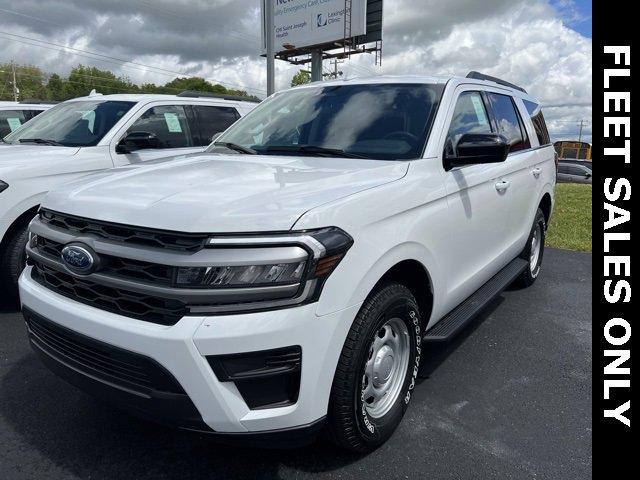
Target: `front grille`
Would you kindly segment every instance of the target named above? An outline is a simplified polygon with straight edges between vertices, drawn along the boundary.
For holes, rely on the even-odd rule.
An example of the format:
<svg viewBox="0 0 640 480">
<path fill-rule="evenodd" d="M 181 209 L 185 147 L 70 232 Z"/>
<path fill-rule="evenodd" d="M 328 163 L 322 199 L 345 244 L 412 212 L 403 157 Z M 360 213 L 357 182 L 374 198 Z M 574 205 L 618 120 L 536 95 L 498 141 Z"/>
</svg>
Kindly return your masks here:
<svg viewBox="0 0 640 480">
<path fill-rule="evenodd" d="M 151 283 L 157 285 L 167 286 L 171 285 L 174 274 L 174 268 L 166 265 L 156 264 L 147 262 L 101 254 L 100 257 L 100 272 L 111 276 Z M 40 252 L 52 259 L 59 261 L 64 244 L 39 236 L 37 239 L 37 245 Z"/>
<path fill-rule="evenodd" d="M 44 223 L 56 228 L 78 235 L 91 235 L 116 242 L 141 246 L 187 251 L 197 251 L 204 247 L 209 235 L 203 234 L 193 234 L 173 232 L 139 227 L 134 227 L 118 224 L 87 219 L 42 209 L 40 213 L 40 218 Z"/>
<path fill-rule="evenodd" d="M 36 347 L 59 362 L 85 374 L 110 383 L 125 389 L 144 394 L 153 391 L 181 394 L 186 393 L 172 375 L 156 362 L 149 358 L 93 339 L 56 324 L 26 309 L 24 313 L 31 340 Z"/>
<path fill-rule="evenodd" d="M 80 279 L 66 273 L 60 272 L 35 261 L 31 276 L 35 281 L 55 292 L 82 303 L 121 315 L 145 321 L 167 325 L 173 325 L 188 313 L 187 305 L 177 300 L 156 297 L 98 284 L 86 279 Z"/>
</svg>

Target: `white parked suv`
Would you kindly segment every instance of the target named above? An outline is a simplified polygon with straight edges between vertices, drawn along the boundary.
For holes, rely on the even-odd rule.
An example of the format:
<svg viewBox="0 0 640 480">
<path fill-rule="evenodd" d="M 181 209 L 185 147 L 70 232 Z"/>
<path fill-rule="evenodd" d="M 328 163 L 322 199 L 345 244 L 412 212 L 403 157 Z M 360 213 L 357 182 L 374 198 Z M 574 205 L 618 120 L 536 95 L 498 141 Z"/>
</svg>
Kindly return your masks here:
<svg viewBox="0 0 640 480">
<path fill-rule="evenodd" d="M 538 103 L 519 87 L 476 73 L 467 78 L 390 77 L 311 84 L 274 95 L 226 131 L 208 151 L 140 169 L 121 168 L 68 184 L 49 193 L 29 230 L 28 265 L 20 279 L 20 292 L 31 344 L 49 367 L 70 382 L 133 413 L 183 428 L 243 441 L 303 443 L 324 429 L 339 446 L 364 452 L 386 441 L 400 422 L 414 391 L 424 342 L 448 340 L 509 283 L 532 284 L 539 274 L 555 181 L 554 153 Z"/>
<path fill-rule="evenodd" d="M 57 102 L 27 101 L 16 102 L 4 101 L 0 101 L 0 139 L 4 137 L 20 127 L 20 126 L 44 111 L 52 107 Z M 0 147 L 7 144 L 0 141 Z"/>
<path fill-rule="evenodd" d="M 91 172 L 119 166 L 135 164 L 165 156 L 201 152 L 211 143 L 212 136 L 223 131 L 230 125 L 253 108 L 256 103 L 244 101 L 239 97 L 215 96 L 194 92 L 185 92 L 179 95 L 106 95 L 95 94 L 61 103 L 11 133 L 0 141 L 0 205 L 0 291 L 7 296 L 17 296 L 17 280 L 25 261 L 26 228 L 47 191 L 53 187 Z"/>
</svg>

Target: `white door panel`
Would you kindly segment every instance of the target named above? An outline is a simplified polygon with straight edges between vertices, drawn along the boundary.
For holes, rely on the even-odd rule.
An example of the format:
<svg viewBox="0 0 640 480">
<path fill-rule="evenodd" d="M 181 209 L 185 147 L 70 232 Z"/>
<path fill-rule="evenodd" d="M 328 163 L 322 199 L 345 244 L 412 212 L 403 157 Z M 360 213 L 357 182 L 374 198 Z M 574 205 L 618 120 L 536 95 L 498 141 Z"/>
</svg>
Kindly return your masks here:
<svg viewBox="0 0 640 480">
<path fill-rule="evenodd" d="M 504 164 L 489 164 L 485 165 L 474 165 L 445 172 L 445 186 L 449 211 L 450 239 L 449 248 L 442 253 L 447 257 L 449 294 L 460 302 L 480 286 L 504 264 L 502 256 L 505 249 L 505 238 L 509 215 L 509 211 L 507 198 L 510 194 L 511 184 L 505 190 L 500 183 L 504 181 L 506 169 Z"/>
<path fill-rule="evenodd" d="M 506 178 L 508 171 L 506 162 L 486 164 L 476 164 L 451 169 L 443 174 L 448 206 L 448 221 L 450 244 L 442 253 L 444 270 L 447 276 L 448 296 L 456 303 L 462 301 L 503 266 L 509 215 L 508 200 L 512 187 Z M 459 87 L 451 106 L 441 142 L 441 162 L 445 151 L 453 154 L 457 142 L 464 133 L 495 133 L 496 127 L 492 124 L 485 100 L 475 87 Z"/>
</svg>

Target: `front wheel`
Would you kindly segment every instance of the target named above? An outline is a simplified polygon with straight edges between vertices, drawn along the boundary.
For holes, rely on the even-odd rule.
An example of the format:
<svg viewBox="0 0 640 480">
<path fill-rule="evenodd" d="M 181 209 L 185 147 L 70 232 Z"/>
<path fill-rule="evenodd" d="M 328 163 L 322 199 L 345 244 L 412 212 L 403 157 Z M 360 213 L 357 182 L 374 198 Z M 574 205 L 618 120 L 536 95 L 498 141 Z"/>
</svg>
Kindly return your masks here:
<svg viewBox="0 0 640 480">
<path fill-rule="evenodd" d="M 515 282 L 522 287 L 527 287 L 533 284 L 538 277 L 541 267 L 544 250 L 546 230 L 546 223 L 544 215 L 542 211 L 538 208 L 533 226 L 528 239 L 527 244 L 520 257 L 528 261 L 527 268 Z"/>
<path fill-rule="evenodd" d="M 332 385 L 328 416 L 328 432 L 331 439 L 338 445 L 351 451 L 366 452 L 385 442 L 392 434 L 400 422 L 410 401 L 415 384 L 420 362 L 422 333 L 421 316 L 414 297 L 408 288 L 397 283 L 389 283 L 379 288 L 366 300 L 355 319 L 343 347 Z"/>
<path fill-rule="evenodd" d="M 26 254 L 25 250 L 28 239 L 28 225 L 23 225 L 12 233 L 5 245 L 4 251 L 0 251 L 0 292 L 4 292 L 6 295 L 0 295 L 0 297 L 11 302 L 17 302 L 19 298 L 18 291 L 18 279 L 22 271 L 26 265 Z"/>
</svg>

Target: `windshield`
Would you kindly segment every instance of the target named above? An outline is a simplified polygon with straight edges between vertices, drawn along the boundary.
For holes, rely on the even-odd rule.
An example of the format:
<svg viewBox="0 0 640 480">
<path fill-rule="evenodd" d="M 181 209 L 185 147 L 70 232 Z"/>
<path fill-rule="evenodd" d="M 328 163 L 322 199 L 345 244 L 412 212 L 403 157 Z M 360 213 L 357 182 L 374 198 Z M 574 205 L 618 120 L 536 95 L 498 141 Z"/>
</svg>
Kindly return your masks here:
<svg viewBox="0 0 640 480">
<path fill-rule="evenodd" d="M 354 156 L 384 160 L 413 159 L 421 157 L 443 88 L 439 85 L 421 84 L 365 84 L 302 88 L 282 93 L 261 104 L 231 127 L 214 143 L 232 149 L 251 149 L 254 153 L 279 155 L 294 154 L 307 154 L 311 155 L 341 153 L 345 156 Z"/>
<path fill-rule="evenodd" d="M 58 105 L 42 113 L 6 137 L 4 141 L 12 143 L 31 143 L 68 146 L 95 146 L 105 135 L 136 102 L 94 100 L 96 101 L 86 101 L 66 102 Z"/>
</svg>

